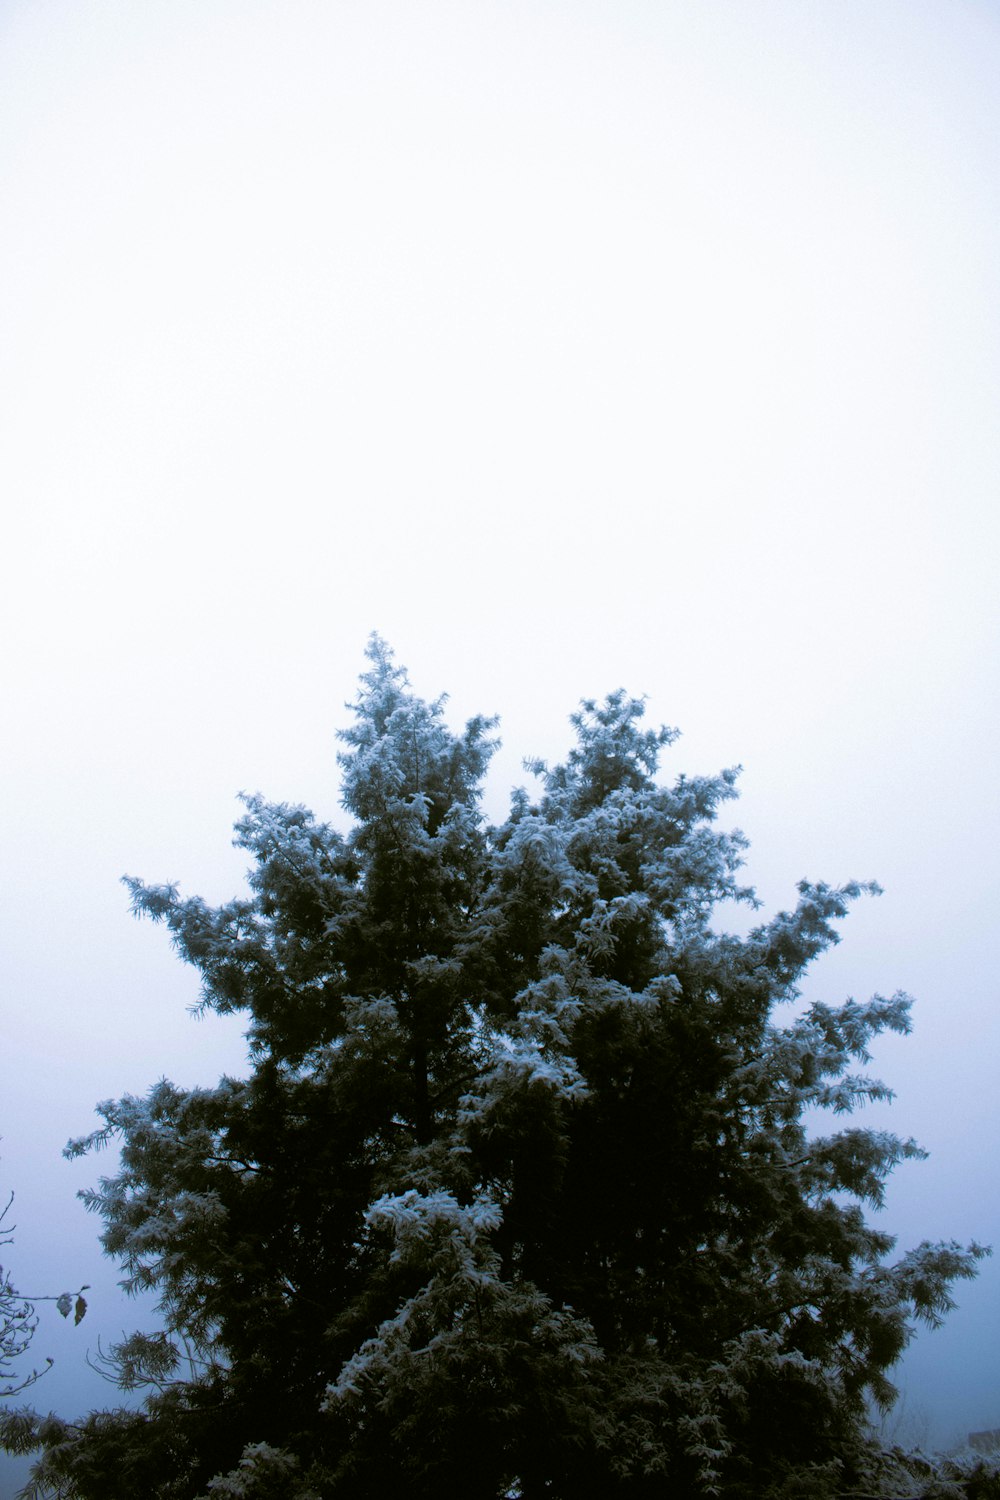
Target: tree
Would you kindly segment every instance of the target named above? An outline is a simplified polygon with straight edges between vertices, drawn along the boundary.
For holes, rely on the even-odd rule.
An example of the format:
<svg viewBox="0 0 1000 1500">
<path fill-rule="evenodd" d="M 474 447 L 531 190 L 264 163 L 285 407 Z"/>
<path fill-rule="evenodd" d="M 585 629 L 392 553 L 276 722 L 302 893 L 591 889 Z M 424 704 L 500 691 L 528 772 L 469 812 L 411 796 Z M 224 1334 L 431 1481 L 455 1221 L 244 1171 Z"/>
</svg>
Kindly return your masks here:
<svg viewBox="0 0 1000 1500">
<path fill-rule="evenodd" d="M 80 1324 L 88 1306 L 82 1294 L 89 1289 L 85 1284 L 77 1293 L 25 1297 L 13 1284 L 6 1269 L 0 1265 L 0 1398 L 6 1399 L 33 1385 L 54 1362 L 47 1356 L 43 1370 L 35 1368 L 26 1374 L 21 1373 L 17 1367 L 33 1341 L 38 1324 L 34 1305 L 40 1301 L 52 1301 L 65 1319 L 73 1312 L 75 1324 Z M 12 1244 L 13 1227 L 7 1221 L 14 1199 L 12 1192 L 0 1212 L 0 1245 Z"/>
<path fill-rule="evenodd" d="M 0 1265 L 0 1397 L 7 1398 L 34 1383 L 44 1371 L 32 1370 L 26 1377 L 17 1373 L 17 1365 L 30 1346 L 37 1328 L 37 1321 L 32 1301 L 22 1296 L 13 1285 L 7 1271 Z M 12 1229 L 7 1220 L 13 1201 L 12 1194 L 0 1212 L 0 1244 L 9 1245 L 12 1241 Z M 47 1360 L 46 1367 L 52 1364 Z"/>
<path fill-rule="evenodd" d="M 906 996 L 793 1006 L 803 971 L 838 937 L 834 926 L 870 885 L 799 884 L 797 904 L 739 937 L 711 925 L 720 902 L 757 903 L 739 877 L 746 840 L 713 826 L 738 774 L 657 781 L 658 762 L 675 731 L 642 729 L 643 704 L 620 691 L 573 714 L 576 742 L 563 765 L 530 764 L 541 791 L 515 790 L 506 822 L 487 827 L 478 804 L 496 721 L 476 717 L 457 735 L 444 724 L 444 700 L 422 702 L 376 636 L 340 756 L 346 835 L 301 808 L 247 796 L 235 840 L 251 857 L 250 893 L 217 909 L 168 887 L 128 880 L 135 911 L 167 924 L 179 954 L 202 974 L 202 1007 L 247 1016 L 249 1076 L 190 1091 L 161 1080 L 147 1095 L 102 1104 L 103 1128 L 67 1148 L 74 1155 L 117 1142 L 121 1164 L 85 1197 L 104 1222 L 103 1247 L 125 1267 L 128 1288 L 157 1294 L 164 1331 L 125 1340 L 114 1352 L 124 1387 L 149 1386 L 142 1410 L 96 1412 L 76 1424 L 23 1416 L 19 1442 L 42 1448 L 34 1493 L 78 1497 L 358 1499 L 396 1490 L 427 1500 L 719 1494 L 734 1497 L 873 1492 L 892 1467 L 868 1434 L 866 1401 L 891 1402 L 890 1372 L 920 1319 L 937 1323 L 982 1250 L 925 1243 L 892 1262 L 892 1240 L 864 1219 L 897 1162 L 923 1154 L 912 1141 L 854 1126 L 818 1133 L 819 1110 L 843 1116 L 890 1091 L 858 1070 L 879 1032 L 910 1028 Z"/>
</svg>

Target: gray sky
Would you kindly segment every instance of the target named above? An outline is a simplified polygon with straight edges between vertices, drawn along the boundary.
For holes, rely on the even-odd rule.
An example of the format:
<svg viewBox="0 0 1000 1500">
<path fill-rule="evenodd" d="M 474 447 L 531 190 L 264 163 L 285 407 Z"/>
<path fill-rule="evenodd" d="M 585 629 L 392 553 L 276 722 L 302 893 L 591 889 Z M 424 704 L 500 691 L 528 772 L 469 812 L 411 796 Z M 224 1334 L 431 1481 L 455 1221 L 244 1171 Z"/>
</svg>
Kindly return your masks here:
<svg viewBox="0 0 1000 1500">
<path fill-rule="evenodd" d="M 496 817 L 526 755 L 560 756 L 577 698 L 624 685 L 685 732 L 665 771 L 746 767 L 737 820 L 753 840 L 748 870 L 771 909 L 791 902 L 797 878 L 879 878 L 887 894 L 859 908 L 809 986 L 831 1000 L 901 987 L 918 996 L 915 1036 L 883 1047 L 878 1065 L 900 1094 L 889 1119 L 934 1153 L 898 1172 L 885 1219 L 907 1245 L 927 1236 L 999 1241 L 996 924 L 1000 884 L 995 766 L 1000 355 L 1000 12 L 984 0 L 421 0 L 281 0 L 8 0 L 0 16 L 0 165 L 5 228 L 0 245 L 0 483 L 5 505 L 2 946 L 6 1039 L 0 1063 L 0 1181 L 17 1191 L 16 1275 L 37 1291 L 94 1282 L 95 1312 L 75 1333 L 47 1320 L 35 1348 L 60 1360 L 36 1399 L 66 1411 L 113 1396 L 81 1371 L 80 1349 L 132 1322 L 75 1194 L 104 1164 L 62 1162 L 64 1140 L 92 1127 L 94 1102 L 154 1082 L 209 1083 L 243 1056 L 235 1027 L 187 1017 L 197 980 L 171 957 L 163 933 L 130 920 L 118 876 L 128 871 L 224 900 L 242 877 L 228 834 L 240 787 L 338 814 L 334 744 L 372 627 L 386 635 L 424 693 L 451 692 L 454 717 L 499 711 L 505 743 L 490 787 Z M 1000 1422 L 1000 1263 L 989 1263 L 944 1332 L 922 1339 L 906 1365 L 909 1413 L 926 1413 L 938 1439 Z"/>
</svg>

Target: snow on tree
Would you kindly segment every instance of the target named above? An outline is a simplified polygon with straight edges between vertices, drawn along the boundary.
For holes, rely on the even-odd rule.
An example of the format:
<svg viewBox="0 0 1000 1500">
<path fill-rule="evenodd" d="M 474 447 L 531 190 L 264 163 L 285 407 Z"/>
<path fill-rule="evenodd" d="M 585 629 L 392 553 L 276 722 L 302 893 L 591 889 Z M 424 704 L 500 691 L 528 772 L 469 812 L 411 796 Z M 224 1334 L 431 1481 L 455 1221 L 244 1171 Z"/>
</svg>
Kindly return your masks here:
<svg viewBox="0 0 1000 1500">
<path fill-rule="evenodd" d="M 116 1143 L 121 1164 L 86 1197 L 131 1288 L 158 1296 L 164 1331 L 125 1340 L 115 1352 L 123 1386 L 149 1385 L 143 1409 L 96 1412 L 75 1423 L 21 1416 L 20 1446 L 41 1448 L 33 1493 L 99 1499 L 250 1497 L 523 1497 L 782 1496 L 874 1493 L 897 1473 L 869 1436 L 867 1402 L 891 1403 L 890 1372 L 920 1320 L 937 1323 L 982 1250 L 926 1243 L 894 1260 L 892 1238 L 866 1221 L 894 1165 L 922 1154 L 914 1142 L 852 1125 L 816 1133 L 817 1110 L 841 1117 L 890 1091 L 864 1073 L 873 1037 L 910 1028 L 906 996 L 792 1006 L 803 971 L 832 943 L 852 901 L 876 886 L 799 883 L 797 903 L 739 938 L 711 925 L 720 902 L 757 903 L 740 878 L 746 840 L 714 825 L 720 807 L 735 795 L 736 771 L 663 783 L 656 772 L 675 731 L 642 729 L 643 703 L 619 691 L 573 715 L 576 743 L 562 766 L 531 763 L 540 794 L 517 790 L 503 824 L 488 827 L 478 805 L 496 721 L 477 717 L 457 736 L 445 724 L 443 699 L 424 703 L 376 636 L 340 756 L 344 806 L 354 822 L 346 836 L 301 808 L 247 796 L 235 840 L 251 857 L 250 895 L 215 909 L 170 887 L 128 880 L 135 911 L 167 924 L 180 955 L 201 972 L 203 1007 L 246 1015 L 250 1076 L 191 1091 L 161 1080 L 148 1095 L 101 1104 L 102 1129 L 68 1147 L 72 1155 Z"/>
</svg>

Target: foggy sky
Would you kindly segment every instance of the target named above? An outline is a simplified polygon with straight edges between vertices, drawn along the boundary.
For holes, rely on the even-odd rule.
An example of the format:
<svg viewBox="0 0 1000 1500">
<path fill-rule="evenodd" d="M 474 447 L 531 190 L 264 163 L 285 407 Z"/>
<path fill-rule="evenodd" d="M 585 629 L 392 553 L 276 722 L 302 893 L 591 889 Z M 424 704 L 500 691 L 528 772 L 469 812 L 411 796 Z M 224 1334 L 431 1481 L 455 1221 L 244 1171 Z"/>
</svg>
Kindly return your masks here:
<svg viewBox="0 0 1000 1500">
<path fill-rule="evenodd" d="M 0 1071 L 0 1188 L 16 1191 L 14 1278 L 38 1293 L 93 1283 L 92 1313 L 76 1331 L 45 1313 L 34 1351 L 58 1363 L 31 1399 L 66 1415 L 114 1399 L 81 1358 L 147 1314 L 125 1305 L 76 1194 L 114 1160 L 62 1161 L 64 1141 L 94 1127 L 94 1103 L 169 1078 L 192 1086 L 244 1065 L 238 1024 L 186 1015 L 198 987 L 158 929 L 132 921 L 118 877 L 127 872 L 223 901 L 240 887 L 243 860 L 228 846 L 240 788 L 339 817 L 335 747 L 372 627 L 387 637 L 425 696 L 449 691 L 451 720 L 499 712 L 504 743 L 490 780 L 488 813 L 501 819 L 523 756 L 561 757 L 576 700 L 621 686 L 647 695 L 650 719 L 683 729 L 664 774 L 744 764 L 742 801 L 722 814 L 752 839 L 747 871 L 771 911 L 793 903 L 797 879 L 878 878 L 887 893 L 858 907 L 807 989 L 832 1001 L 902 988 L 917 996 L 914 1036 L 882 1046 L 876 1068 L 899 1092 L 887 1120 L 933 1154 L 896 1172 L 884 1218 L 904 1249 L 926 1237 L 1000 1242 L 997 963 L 996 593 L 1000 382 L 1000 14 L 986 0 L 574 0 L 271 0 L 8 0 L 0 15 L 0 405 L 4 547 L 2 963 L 5 1025 Z M 989 1262 L 943 1331 L 921 1336 L 903 1368 L 907 1420 L 937 1442 L 1000 1423 L 1000 1263 Z"/>
</svg>

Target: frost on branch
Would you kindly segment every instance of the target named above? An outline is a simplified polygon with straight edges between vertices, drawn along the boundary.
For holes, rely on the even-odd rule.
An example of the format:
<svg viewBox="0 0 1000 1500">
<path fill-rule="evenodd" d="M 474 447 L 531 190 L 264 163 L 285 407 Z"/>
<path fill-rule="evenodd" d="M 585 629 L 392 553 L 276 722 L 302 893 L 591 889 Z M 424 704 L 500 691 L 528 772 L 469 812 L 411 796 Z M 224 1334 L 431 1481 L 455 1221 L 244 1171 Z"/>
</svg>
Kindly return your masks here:
<svg viewBox="0 0 1000 1500">
<path fill-rule="evenodd" d="M 200 973 L 201 1006 L 246 1018 L 249 1076 L 194 1090 L 167 1081 L 101 1105 L 102 1127 L 70 1146 L 72 1155 L 114 1146 L 121 1157 L 85 1196 L 130 1289 L 157 1297 L 162 1333 L 127 1337 L 111 1351 L 120 1385 L 148 1392 L 141 1411 L 95 1413 L 73 1426 L 10 1428 L 7 1441 L 43 1450 L 37 1474 L 66 1500 L 213 1500 L 216 1495 L 356 1500 L 403 1491 L 417 1499 L 642 1500 L 660 1494 L 766 1500 L 874 1495 L 911 1474 L 881 1452 L 868 1427 L 869 1403 L 892 1400 L 891 1370 L 920 1321 L 936 1323 L 982 1253 L 977 1246 L 924 1245 L 903 1254 L 865 1214 L 882 1204 L 891 1171 L 923 1154 L 907 1136 L 865 1127 L 859 1111 L 892 1091 L 868 1071 L 877 1037 L 910 1029 L 906 995 L 788 1007 L 858 899 L 878 893 L 873 882 L 799 882 L 787 909 L 767 918 L 742 874 L 748 840 L 717 822 L 736 792 L 737 769 L 699 777 L 661 775 L 675 731 L 643 727 L 644 702 L 622 691 L 582 703 L 563 764 L 529 763 L 537 787 L 513 792 L 508 817 L 491 826 L 481 812 L 481 784 L 497 740 L 488 717 L 450 729 L 443 699 L 421 700 L 383 641 L 373 636 L 339 758 L 345 832 L 297 804 L 244 795 L 235 840 L 249 858 L 248 894 L 216 907 L 167 885 L 128 881 L 135 911 L 165 924 L 180 957 Z M 719 915 L 735 900 L 759 912 L 747 937 L 722 930 Z"/>
</svg>

